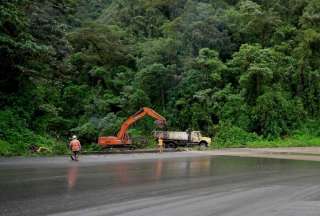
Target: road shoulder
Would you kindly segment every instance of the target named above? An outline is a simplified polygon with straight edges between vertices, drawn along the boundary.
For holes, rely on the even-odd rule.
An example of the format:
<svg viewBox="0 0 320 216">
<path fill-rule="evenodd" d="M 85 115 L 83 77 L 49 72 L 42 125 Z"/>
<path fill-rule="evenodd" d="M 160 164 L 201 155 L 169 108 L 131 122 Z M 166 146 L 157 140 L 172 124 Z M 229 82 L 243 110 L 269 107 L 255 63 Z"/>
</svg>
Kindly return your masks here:
<svg viewBox="0 0 320 216">
<path fill-rule="evenodd" d="M 297 160 L 316 161 L 320 161 L 320 147 L 297 147 L 293 148 L 241 148 L 221 149 L 205 151 L 194 151 L 197 153 L 206 155 L 217 156 L 228 156 L 251 157 L 261 157 L 265 158 L 286 159 Z"/>
</svg>

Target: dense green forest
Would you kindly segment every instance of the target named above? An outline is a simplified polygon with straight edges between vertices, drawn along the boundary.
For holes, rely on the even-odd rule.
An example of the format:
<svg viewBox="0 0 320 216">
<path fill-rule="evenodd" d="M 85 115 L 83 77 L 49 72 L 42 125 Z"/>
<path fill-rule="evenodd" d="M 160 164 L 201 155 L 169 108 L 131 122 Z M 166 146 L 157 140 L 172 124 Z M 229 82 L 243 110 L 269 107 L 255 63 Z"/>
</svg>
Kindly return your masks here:
<svg viewBox="0 0 320 216">
<path fill-rule="evenodd" d="M 169 130 L 200 130 L 215 140 L 213 146 L 223 147 L 234 146 L 294 145 L 320 145 L 320 91 L 320 0 L 132 0 L 1 0 L 0 8 L 0 155 L 15 155 L 28 152 L 31 146 L 45 146 L 55 153 L 65 152 L 65 144 L 69 136 L 74 133 L 78 135 L 85 146 L 95 143 L 99 135 L 115 134 L 123 120 L 144 106 L 151 107 L 167 118 Z M 143 120 L 130 130 L 131 135 L 148 135 L 154 129 L 153 120 Z"/>
</svg>

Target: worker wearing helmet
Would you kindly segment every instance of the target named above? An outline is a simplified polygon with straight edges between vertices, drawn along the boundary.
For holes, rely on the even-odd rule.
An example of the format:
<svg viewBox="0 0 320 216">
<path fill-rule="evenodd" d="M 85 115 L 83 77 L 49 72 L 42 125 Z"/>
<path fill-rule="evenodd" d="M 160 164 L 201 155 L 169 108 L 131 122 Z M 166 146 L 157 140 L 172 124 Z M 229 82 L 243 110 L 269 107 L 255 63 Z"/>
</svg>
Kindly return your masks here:
<svg viewBox="0 0 320 216">
<path fill-rule="evenodd" d="M 163 141 L 162 137 L 159 137 L 158 140 L 158 145 L 160 154 L 161 153 L 163 152 Z"/>
<path fill-rule="evenodd" d="M 69 144 L 69 147 L 72 152 L 71 159 L 77 161 L 78 161 L 78 156 L 81 149 L 81 145 L 79 140 L 78 140 L 76 135 L 74 135 L 73 134 L 72 139 Z"/>
</svg>

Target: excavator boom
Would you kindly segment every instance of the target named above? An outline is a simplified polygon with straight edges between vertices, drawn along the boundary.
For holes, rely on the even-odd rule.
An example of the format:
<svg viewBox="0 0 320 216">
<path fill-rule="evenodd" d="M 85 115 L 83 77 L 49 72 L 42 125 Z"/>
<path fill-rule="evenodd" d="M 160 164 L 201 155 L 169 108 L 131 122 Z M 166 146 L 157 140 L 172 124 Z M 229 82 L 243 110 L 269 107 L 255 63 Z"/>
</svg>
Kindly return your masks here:
<svg viewBox="0 0 320 216">
<path fill-rule="evenodd" d="M 147 115 L 157 120 L 157 123 L 162 126 L 166 124 L 166 119 L 152 109 L 147 107 L 144 107 L 134 114 L 127 119 L 122 125 L 116 137 L 112 136 L 106 137 L 99 137 L 98 144 L 102 146 L 103 147 L 125 144 L 131 144 L 131 142 L 129 138 L 128 139 L 127 131 L 130 126 L 140 119 Z"/>
<path fill-rule="evenodd" d="M 133 115 L 128 118 L 122 125 L 117 135 L 118 138 L 121 139 L 125 138 L 125 135 L 129 127 L 134 123 L 140 119 L 147 115 L 157 120 L 163 125 L 166 123 L 166 119 L 156 112 L 150 108 L 145 107 L 141 109 Z"/>
</svg>

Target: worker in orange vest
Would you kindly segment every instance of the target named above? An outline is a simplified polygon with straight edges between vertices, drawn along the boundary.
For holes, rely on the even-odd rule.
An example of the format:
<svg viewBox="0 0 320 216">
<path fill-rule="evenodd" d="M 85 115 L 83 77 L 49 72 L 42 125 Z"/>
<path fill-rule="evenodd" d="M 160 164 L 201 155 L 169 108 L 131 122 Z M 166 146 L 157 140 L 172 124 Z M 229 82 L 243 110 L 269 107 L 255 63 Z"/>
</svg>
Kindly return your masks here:
<svg viewBox="0 0 320 216">
<path fill-rule="evenodd" d="M 78 156 L 80 152 L 81 148 L 81 145 L 79 140 L 78 140 L 76 135 L 74 135 L 73 134 L 72 139 L 69 144 L 69 147 L 72 152 L 71 159 L 75 161 L 78 161 Z"/>
<path fill-rule="evenodd" d="M 163 151 L 163 141 L 162 137 L 159 137 L 158 142 L 159 152 L 162 153 Z"/>
</svg>

